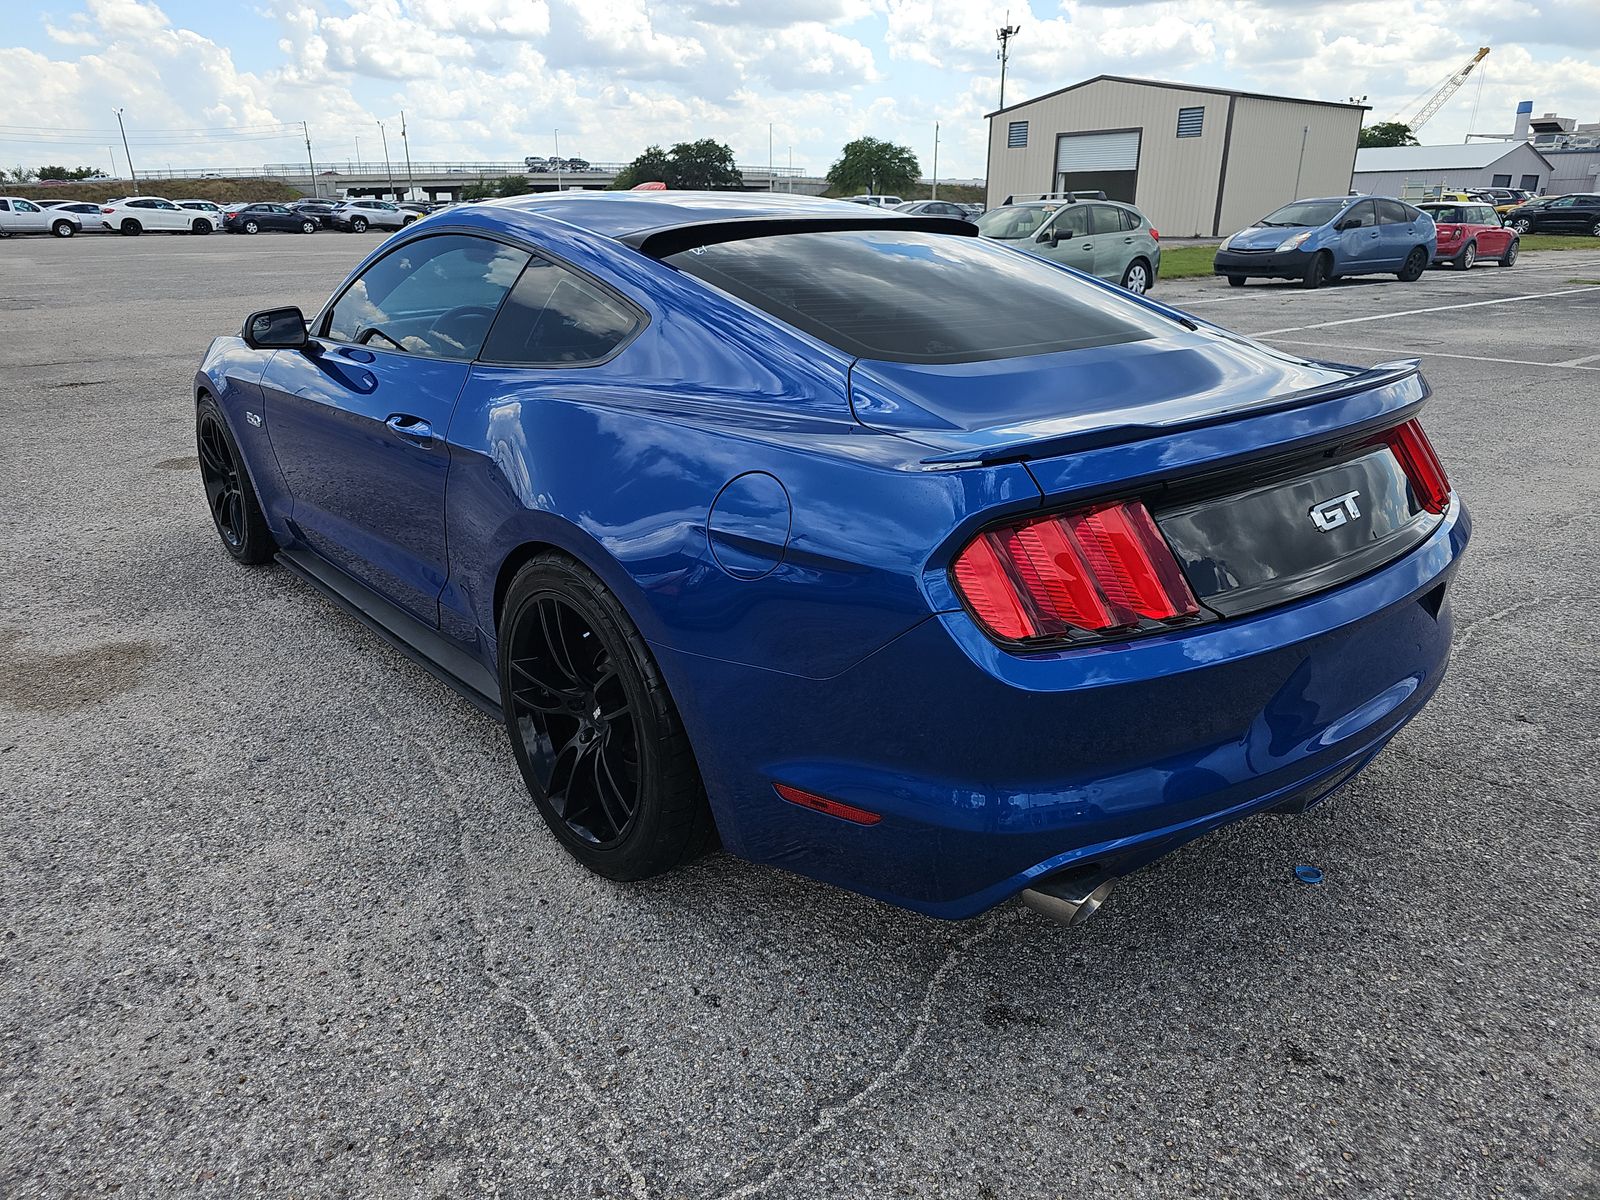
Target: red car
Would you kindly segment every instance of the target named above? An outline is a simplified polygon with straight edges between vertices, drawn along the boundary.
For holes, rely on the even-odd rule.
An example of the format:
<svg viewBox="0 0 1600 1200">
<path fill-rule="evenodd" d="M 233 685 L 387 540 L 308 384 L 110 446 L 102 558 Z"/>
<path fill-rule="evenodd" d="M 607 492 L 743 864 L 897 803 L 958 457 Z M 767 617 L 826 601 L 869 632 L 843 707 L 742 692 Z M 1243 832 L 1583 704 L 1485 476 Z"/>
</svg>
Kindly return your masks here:
<svg viewBox="0 0 1600 1200">
<path fill-rule="evenodd" d="M 1435 265 L 1447 262 L 1461 269 L 1470 269 L 1479 259 L 1493 258 L 1502 266 L 1512 266 L 1519 251 L 1519 239 L 1515 231 L 1506 225 L 1490 204 L 1478 202 L 1452 202 L 1442 201 L 1417 205 L 1435 221 L 1437 232 L 1437 248 L 1434 261 Z"/>
</svg>

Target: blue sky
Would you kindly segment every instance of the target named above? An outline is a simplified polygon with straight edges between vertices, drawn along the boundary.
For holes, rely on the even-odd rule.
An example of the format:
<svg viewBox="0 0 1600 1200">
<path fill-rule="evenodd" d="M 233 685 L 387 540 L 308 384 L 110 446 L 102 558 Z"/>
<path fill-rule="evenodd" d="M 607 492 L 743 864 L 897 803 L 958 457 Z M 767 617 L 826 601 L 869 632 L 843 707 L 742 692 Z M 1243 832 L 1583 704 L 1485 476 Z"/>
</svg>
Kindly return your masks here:
<svg viewBox="0 0 1600 1200">
<path fill-rule="evenodd" d="M 1008 10 L 960 0 L 935 4 L 898 0 L 314 0 L 66 0 L 8 23 L 0 51 L 0 86 L 11 100 L 0 128 L 0 163 L 109 165 L 117 106 L 124 108 L 137 166 L 242 166 L 303 158 L 297 122 L 307 121 L 319 159 L 380 158 L 380 119 L 398 156 L 399 112 L 405 110 L 414 160 L 502 160 L 552 152 L 559 127 L 562 153 L 600 161 L 627 160 L 648 144 L 711 136 L 732 145 L 741 163 L 765 163 L 770 125 L 775 159 L 823 172 L 848 138 L 868 133 L 908 144 L 931 169 L 934 125 L 941 123 L 940 177 L 977 177 L 984 169 L 984 113 L 996 105 L 995 31 Z M 1507 129 L 1517 100 L 1584 120 L 1600 120 L 1600 22 L 1591 0 L 1284 0 L 1073 0 L 1009 7 L 1021 32 L 1013 44 L 1007 99 L 1014 101 L 1104 72 L 1328 99 L 1366 95 L 1376 121 L 1406 111 L 1482 44 L 1493 46 L 1480 83 L 1469 83 L 1423 134 L 1426 142 L 1460 141 L 1477 109 L 1476 130 Z"/>
</svg>

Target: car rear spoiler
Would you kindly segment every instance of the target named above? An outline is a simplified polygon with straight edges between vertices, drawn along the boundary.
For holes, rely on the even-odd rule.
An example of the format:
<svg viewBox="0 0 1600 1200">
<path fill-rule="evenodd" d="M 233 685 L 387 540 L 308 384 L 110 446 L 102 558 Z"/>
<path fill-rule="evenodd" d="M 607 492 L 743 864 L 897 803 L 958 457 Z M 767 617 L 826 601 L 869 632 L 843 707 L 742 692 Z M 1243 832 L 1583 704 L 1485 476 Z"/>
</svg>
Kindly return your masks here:
<svg viewBox="0 0 1600 1200">
<path fill-rule="evenodd" d="M 897 229 L 965 236 L 978 236 L 977 227 L 970 222 L 953 217 L 898 214 L 875 215 L 867 208 L 861 216 L 748 217 L 675 224 L 637 231 L 620 237 L 621 242 L 652 258 L 661 259 L 690 249 L 734 241 L 796 233 L 862 230 Z"/>
<path fill-rule="evenodd" d="M 1170 419 L 1111 425 L 1103 424 L 1103 413 L 1085 419 L 1084 427 L 1032 438 L 1021 436 L 1012 441 L 943 453 L 920 460 L 925 464 L 945 466 L 1029 461 L 1154 438 L 1190 429 L 1294 409 L 1403 384 L 1416 378 L 1418 394 L 1412 403 L 1420 403 L 1430 393 L 1420 377 L 1420 359 L 1407 359 L 1378 364 L 1345 379 L 1312 388 L 1263 398 L 1256 402 L 1197 411 L 1189 408 Z M 1050 422 L 1059 431 L 1060 423 Z"/>
</svg>

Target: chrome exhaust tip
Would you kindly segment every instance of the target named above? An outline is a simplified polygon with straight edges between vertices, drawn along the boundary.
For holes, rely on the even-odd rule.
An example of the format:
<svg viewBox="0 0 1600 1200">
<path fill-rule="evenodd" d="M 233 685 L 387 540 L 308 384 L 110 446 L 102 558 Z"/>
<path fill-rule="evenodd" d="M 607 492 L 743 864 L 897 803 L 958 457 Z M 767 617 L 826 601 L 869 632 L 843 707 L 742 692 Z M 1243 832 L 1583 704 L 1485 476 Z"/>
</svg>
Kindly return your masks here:
<svg viewBox="0 0 1600 1200">
<path fill-rule="evenodd" d="M 1099 872 L 1077 876 L 1068 876 L 1047 880 L 1020 893 L 1022 904 L 1067 928 L 1083 925 L 1096 913 L 1111 893 L 1116 881 Z"/>
</svg>

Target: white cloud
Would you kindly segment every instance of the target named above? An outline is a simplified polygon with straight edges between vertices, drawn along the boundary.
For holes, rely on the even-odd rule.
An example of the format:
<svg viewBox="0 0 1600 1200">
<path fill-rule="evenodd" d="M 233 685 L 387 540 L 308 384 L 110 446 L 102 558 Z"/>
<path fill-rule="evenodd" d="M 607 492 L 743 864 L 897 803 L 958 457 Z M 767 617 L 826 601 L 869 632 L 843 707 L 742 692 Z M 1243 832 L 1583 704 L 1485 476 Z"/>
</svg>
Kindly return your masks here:
<svg viewBox="0 0 1600 1200">
<path fill-rule="evenodd" d="M 269 54 L 241 70 L 228 45 L 184 27 L 148 0 L 68 0 L 35 19 L 36 42 L 0 49 L 0 85 L 14 99 L 7 120 L 28 126 L 103 127 L 113 106 L 125 107 L 133 130 L 213 125 L 233 128 L 308 120 L 321 155 L 348 157 L 357 136 L 377 146 L 376 121 L 407 111 L 415 158 L 501 159 L 551 152 L 557 126 L 563 150 L 599 161 L 629 158 L 645 146 L 709 136 L 728 142 L 743 162 L 765 162 L 771 125 L 774 157 L 822 171 L 848 138 L 864 132 L 908 143 L 931 168 L 933 122 L 941 122 L 941 175 L 973 176 L 985 168 L 984 113 L 996 105 L 995 27 L 1004 8 L 914 0 L 370 0 L 257 0 L 270 27 Z M 1404 111 L 1484 43 L 1495 47 L 1483 67 L 1427 130 L 1427 141 L 1459 140 L 1479 106 L 1475 131 L 1507 129 L 1517 100 L 1591 121 L 1600 116 L 1600 23 L 1589 0 L 1418 0 L 1067 0 L 1035 5 L 1013 0 L 1010 19 L 1022 28 L 1013 45 L 1006 98 L 1013 102 L 1099 73 L 1130 74 L 1324 99 L 1366 94 L 1378 120 Z M 199 166 L 290 160 L 303 150 L 293 142 L 248 142 L 240 136 L 152 150 L 152 157 Z M 28 149 L 39 161 L 67 154 Z"/>
</svg>

